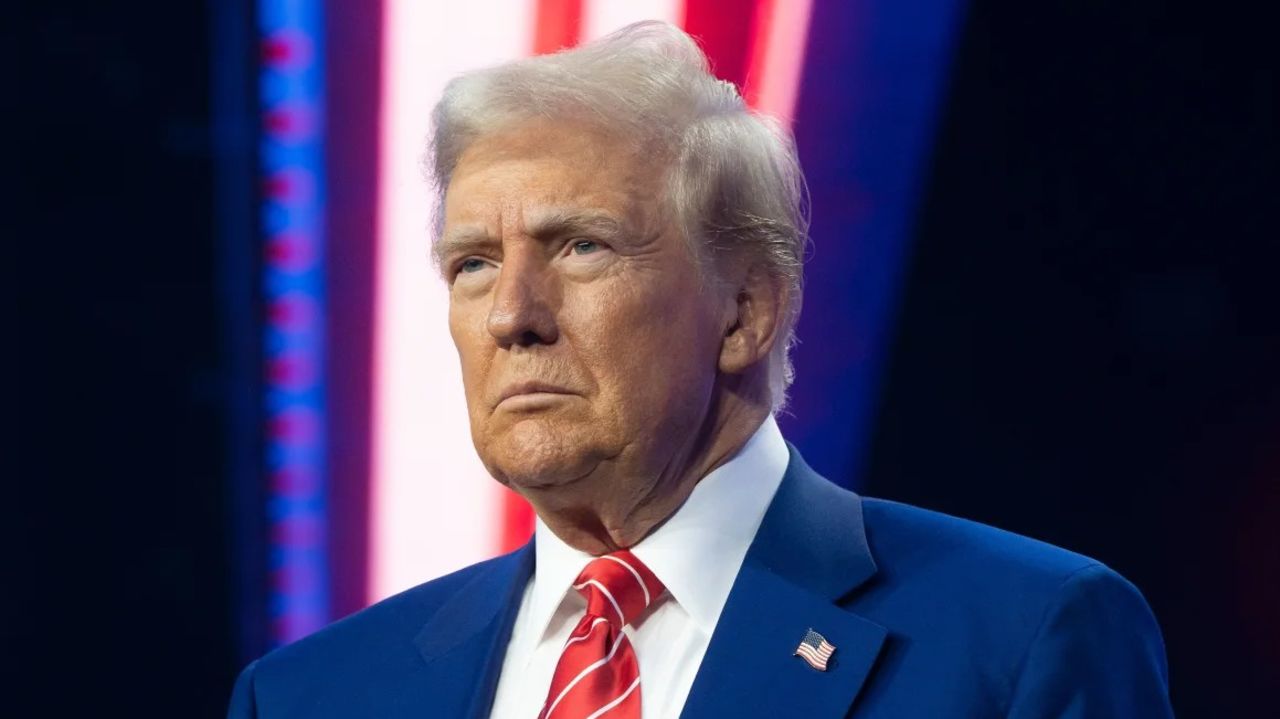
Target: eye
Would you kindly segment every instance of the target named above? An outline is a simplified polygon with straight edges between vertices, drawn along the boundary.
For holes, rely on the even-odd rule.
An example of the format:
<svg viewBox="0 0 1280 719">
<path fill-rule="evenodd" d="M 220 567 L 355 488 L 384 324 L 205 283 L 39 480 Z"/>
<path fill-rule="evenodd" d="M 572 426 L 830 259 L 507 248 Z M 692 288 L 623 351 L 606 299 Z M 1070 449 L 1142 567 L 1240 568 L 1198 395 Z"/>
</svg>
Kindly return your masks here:
<svg viewBox="0 0 1280 719">
<path fill-rule="evenodd" d="M 469 258 L 462 261 L 458 267 L 458 273 L 474 273 L 484 268 L 487 263 L 480 259 L 476 258 Z"/>
<path fill-rule="evenodd" d="M 592 253 L 600 249 L 601 245 L 595 241 L 587 240 L 580 240 L 572 243 L 571 249 L 574 254 L 580 255 L 584 255 Z"/>
</svg>

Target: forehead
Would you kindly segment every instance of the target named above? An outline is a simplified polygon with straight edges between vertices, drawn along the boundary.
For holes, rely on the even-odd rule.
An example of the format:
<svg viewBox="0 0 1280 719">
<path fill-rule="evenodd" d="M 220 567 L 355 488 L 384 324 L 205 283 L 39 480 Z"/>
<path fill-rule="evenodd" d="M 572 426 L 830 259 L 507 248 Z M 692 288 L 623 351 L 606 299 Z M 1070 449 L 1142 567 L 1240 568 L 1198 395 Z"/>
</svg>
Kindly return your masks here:
<svg viewBox="0 0 1280 719">
<path fill-rule="evenodd" d="M 595 208 L 618 215 L 620 220 L 630 220 L 658 198 L 660 187 L 658 162 L 645 162 L 627 139 L 590 125 L 541 122 L 531 122 L 479 138 L 461 154 L 445 194 L 445 225 L 458 222 L 509 223 L 520 215 L 541 206 Z"/>
</svg>

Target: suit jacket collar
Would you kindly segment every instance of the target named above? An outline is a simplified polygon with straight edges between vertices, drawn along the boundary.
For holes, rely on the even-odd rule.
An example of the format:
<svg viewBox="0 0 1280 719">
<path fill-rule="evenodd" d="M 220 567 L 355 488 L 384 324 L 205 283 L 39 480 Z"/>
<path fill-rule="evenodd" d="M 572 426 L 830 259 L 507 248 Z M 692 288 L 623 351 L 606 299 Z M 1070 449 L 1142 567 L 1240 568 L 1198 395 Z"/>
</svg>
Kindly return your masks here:
<svg viewBox="0 0 1280 719">
<path fill-rule="evenodd" d="M 867 541 L 860 498 L 857 494 L 840 488 L 819 475 L 808 466 L 794 446 L 789 443 L 790 459 L 786 475 L 756 535 L 746 559 L 793 583 L 835 602 L 874 576 L 877 569 Z"/>
<path fill-rule="evenodd" d="M 787 716 L 807 714 L 816 718 L 845 716 L 873 665 L 886 636 L 885 629 L 840 607 L 837 602 L 871 578 L 877 570 L 867 543 L 859 496 L 831 484 L 808 467 L 794 447 L 789 444 L 790 460 L 787 471 L 744 560 L 681 715 L 693 719 L 727 716 Z M 487 718 L 523 589 L 535 568 L 532 540 L 521 549 L 490 562 L 437 611 L 414 640 L 427 666 L 436 707 L 466 707 L 461 716 Z M 837 647 L 825 673 L 814 670 L 793 653 L 809 627 L 822 634 Z"/>
<path fill-rule="evenodd" d="M 431 707 L 427 707 L 428 715 L 483 718 L 488 716 L 522 593 L 534 569 L 534 553 L 532 540 L 519 550 L 491 561 L 479 569 L 475 577 L 441 606 L 413 640 L 427 665 L 426 685 L 430 686 Z"/>
<path fill-rule="evenodd" d="M 888 632 L 882 627 L 842 608 L 837 602 L 871 578 L 877 570 L 867 543 L 859 496 L 835 486 L 808 467 L 794 447 L 789 445 L 791 457 L 787 473 L 745 558 L 682 712 L 685 719 L 700 719 L 725 716 L 806 716 L 832 719 L 846 716 L 875 662 Z M 815 670 L 793 653 L 809 628 L 818 632 L 837 648 L 824 672 Z"/>
</svg>

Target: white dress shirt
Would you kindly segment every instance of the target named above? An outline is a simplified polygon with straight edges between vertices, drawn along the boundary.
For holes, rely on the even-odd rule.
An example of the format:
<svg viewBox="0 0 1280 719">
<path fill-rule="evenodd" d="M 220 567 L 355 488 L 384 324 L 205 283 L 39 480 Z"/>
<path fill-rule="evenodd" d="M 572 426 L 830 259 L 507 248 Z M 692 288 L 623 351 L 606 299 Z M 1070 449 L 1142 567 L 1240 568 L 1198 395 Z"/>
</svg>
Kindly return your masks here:
<svg viewBox="0 0 1280 719">
<path fill-rule="evenodd" d="M 790 455 L 776 422 L 770 415 L 737 454 L 700 480 L 687 500 L 671 518 L 630 549 L 668 589 L 668 594 L 637 625 L 624 628 L 635 650 L 640 668 L 643 719 L 678 718 L 744 557 L 784 475 Z M 564 643 L 585 612 L 586 600 L 570 585 L 593 557 L 566 545 L 538 519 L 535 531 L 535 572 L 525 588 L 499 678 L 490 719 L 536 719 L 545 700 Z"/>
</svg>

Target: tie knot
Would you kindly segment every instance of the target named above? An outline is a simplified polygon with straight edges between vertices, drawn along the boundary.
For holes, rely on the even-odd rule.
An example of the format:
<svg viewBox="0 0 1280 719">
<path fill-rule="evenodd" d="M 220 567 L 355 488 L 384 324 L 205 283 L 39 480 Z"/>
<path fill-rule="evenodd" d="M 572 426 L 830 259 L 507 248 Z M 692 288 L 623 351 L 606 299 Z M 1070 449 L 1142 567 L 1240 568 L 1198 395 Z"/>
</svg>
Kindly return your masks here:
<svg viewBox="0 0 1280 719">
<path fill-rule="evenodd" d="M 631 623 L 666 590 L 654 574 L 629 551 L 622 550 L 593 559 L 575 580 L 574 587 L 588 600 L 587 614 L 602 617 L 620 627 Z"/>
</svg>

